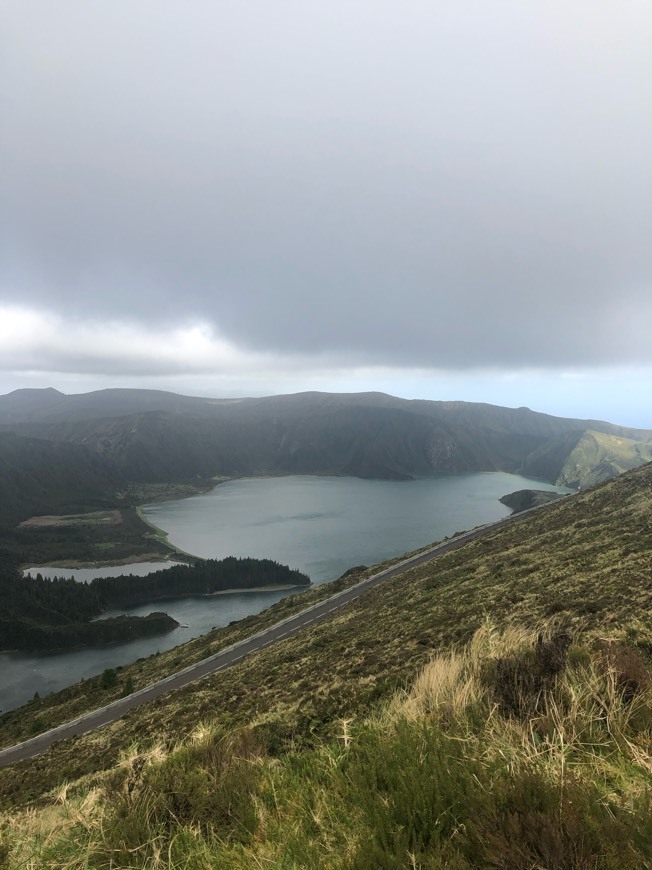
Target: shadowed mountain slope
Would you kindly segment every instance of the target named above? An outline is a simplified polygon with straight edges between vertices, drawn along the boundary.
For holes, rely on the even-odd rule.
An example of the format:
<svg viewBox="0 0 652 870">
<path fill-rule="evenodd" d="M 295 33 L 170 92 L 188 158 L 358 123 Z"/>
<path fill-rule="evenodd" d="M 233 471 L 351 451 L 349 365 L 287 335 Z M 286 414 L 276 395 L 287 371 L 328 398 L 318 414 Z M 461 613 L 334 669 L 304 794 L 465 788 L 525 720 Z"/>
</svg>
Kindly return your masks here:
<svg viewBox="0 0 652 870">
<path fill-rule="evenodd" d="M 125 483 L 123 475 L 111 461 L 89 447 L 72 443 L 17 436 L 10 432 L 0 432 L 0 522 L 14 522 L 36 514 L 59 513 L 73 513 L 77 510 L 115 505 L 116 493 Z"/>
<path fill-rule="evenodd" d="M 0 426 L 26 436 L 84 445 L 112 462 L 128 480 L 155 483 L 221 476 L 304 473 L 348 475 L 372 478 L 403 479 L 430 474 L 495 470 L 521 472 L 555 482 L 575 480 L 584 485 L 645 461 L 652 438 L 651 431 L 628 429 L 603 422 L 558 418 L 523 408 L 511 409 L 483 404 L 405 400 L 378 393 L 346 394 L 309 393 L 248 399 L 220 400 L 186 397 L 159 391 L 117 389 L 67 397 L 53 390 L 19 391 L 0 398 Z M 589 430 L 599 439 L 600 451 L 584 449 L 573 456 L 574 477 L 564 466 Z"/>
</svg>

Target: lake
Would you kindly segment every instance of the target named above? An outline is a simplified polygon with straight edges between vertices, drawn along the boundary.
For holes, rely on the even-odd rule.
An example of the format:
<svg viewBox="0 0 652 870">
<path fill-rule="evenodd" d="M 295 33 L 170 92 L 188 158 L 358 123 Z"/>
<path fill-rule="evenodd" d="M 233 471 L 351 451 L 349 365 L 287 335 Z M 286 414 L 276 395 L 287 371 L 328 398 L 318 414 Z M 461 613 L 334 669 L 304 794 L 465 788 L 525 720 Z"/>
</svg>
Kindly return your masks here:
<svg viewBox="0 0 652 870">
<path fill-rule="evenodd" d="M 511 512 L 497 500 L 511 491 L 528 488 L 565 492 L 570 490 L 506 473 L 474 473 L 397 482 L 333 477 L 299 476 L 237 480 L 223 483 L 208 493 L 181 500 L 145 506 L 142 511 L 147 520 L 167 532 L 170 541 L 180 549 L 205 558 L 222 558 L 229 555 L 270 558 L 305 572 L 317 584 L 335 579 L 352 566 L 383 561 L 460 531 L 507 516 Z M 240 592 L 206 598 L 184 598 L 120 611 L 144 616 L 153 610 L 164 609 L 182 625 L 169 634 L 118 645 L 45 655 L 0 653 L 0 710 L 9 710 L 31 699 L 37 690 L 41 696 L 103 671 L 164 650 L 265 608 L 290 593 L 286 589 L 267 592 Z M 53 573 L 86 581 L 97 575 L 97 569 L 48 569 Z M 129 573 L 131 566 L 122 566 L 109 572 Z M 31 571 L 48 575 L 42 567 Z M 163 566 L 154 563 L 153 570 Z"/>
</svg>

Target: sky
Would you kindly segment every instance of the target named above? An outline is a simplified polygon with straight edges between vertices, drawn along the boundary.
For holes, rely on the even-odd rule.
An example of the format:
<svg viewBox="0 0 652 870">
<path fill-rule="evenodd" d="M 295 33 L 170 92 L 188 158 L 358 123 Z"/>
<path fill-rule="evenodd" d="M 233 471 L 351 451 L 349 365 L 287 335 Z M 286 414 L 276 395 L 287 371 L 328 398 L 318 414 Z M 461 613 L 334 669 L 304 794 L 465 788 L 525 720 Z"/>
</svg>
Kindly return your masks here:
<svg viewBox="0 0 652 870">
<path fill-rule="evenodd" d="M 652 8 L 646 0 L 403 0 L 183 0 L 0 0 L 0 394 L 21 387 L 53 386 L 69 393 L 115 386 L 155 388 L 206 396 L 264 395 L 314 389 L 341 392 L 377 390 L 411 398 L 481 401 L 652 429 Z"/>
</svg>

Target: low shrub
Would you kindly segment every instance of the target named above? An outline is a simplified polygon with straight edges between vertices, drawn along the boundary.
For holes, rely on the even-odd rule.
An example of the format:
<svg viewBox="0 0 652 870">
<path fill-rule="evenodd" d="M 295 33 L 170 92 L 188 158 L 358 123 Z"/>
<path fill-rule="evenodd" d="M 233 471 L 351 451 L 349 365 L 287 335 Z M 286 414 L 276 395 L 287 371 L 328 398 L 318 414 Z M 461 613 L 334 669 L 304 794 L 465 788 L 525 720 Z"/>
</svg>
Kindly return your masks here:
<svg viewBox="0 0 652 870">
<path fill-rule="evenodd" d="M 503 713 L 523 718 L 542 712 L 546 693 L 553 689 L 558 676 L 565 670 L 571 638 L 567 632 L 559 632 L 546 641 L 541 633 L 532 647 L 516 652 L 509 656 L 497 658 L 488 662 L 484 672 L 484 682 L 490 689 L 494 701 Z"/>
<path fill-rule="evenodd" d="M 600 647 L 602 654 L 601 661 L 604 673 L 611 675 L 615 682 L 616 689 L 622 696 L 624 701 L 628 704 L 650 687 L 650 677 L 644 659 L 638 650 L 630 646 L 615 642 L 609 643 L 604 642 Z"/>
<path fill-rule="evenodd" d="M 256 826 L 257 818 L 253 797 L 259 785 L 260 767 L 256 763 L 262 752 L 260 744 L 248 728 L 231 734 L 221 731 L 206 731 L 196 743 L 181 747 L 162 761 L 145 767 L 135 778 L 124 782 L 125 794 L 115 803 L 115 808 L 104 821 L 102 844 L 95 856 L 99 862 L 110 860 L 112 866 L 130 866 L 123 863 L 135 854 L 145 856 L 155 850 L 158 840 L 168 841 L 185 829 L 200 830 L 205 836 L 217 835 L 222 840 L 248 841 Z"/>
<path fill-rule="evenodd" d="M 528 766 L 511 775 L 505 770 L 491 784 L 491 806 L 487 813 L 488 802 L 477 805 L 464 826 L 463 850 L 475 866 L 486 866 L 510 870 L 526 868 L 545 868 L 549 870 L 604 870 L 644 866 L 641 862 L 644 855 L 652 855 L 652 802 L 649 794 L 640 796 L 633 807 L 626 807 L 623 802 L 606 805 L 597 787 L 571 772 L 561 780 L 553 778 L 544 770 Z"/>
</svg>

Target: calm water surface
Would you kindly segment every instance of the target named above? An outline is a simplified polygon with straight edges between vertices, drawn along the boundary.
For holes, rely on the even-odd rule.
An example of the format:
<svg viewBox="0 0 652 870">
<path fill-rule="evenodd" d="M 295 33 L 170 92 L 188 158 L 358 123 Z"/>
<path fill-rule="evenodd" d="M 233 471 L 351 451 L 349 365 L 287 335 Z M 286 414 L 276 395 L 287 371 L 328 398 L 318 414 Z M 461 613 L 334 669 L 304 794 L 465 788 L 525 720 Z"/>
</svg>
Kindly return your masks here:
<svg viewBox="0 0 652 870">
<path fill-rule="evenodd" d="M 182 500 L 147 506 L 143 512 L 147 519 L 168 533 L 170 541 L 181 549 L 203 557 L 248 556 L 274 559 L 304 572 L 317 584 L 335 579 L 352 566 L 379 562 L 477 525 L 502 518 L 511 512 L 497 500 L 507 493 L 527 487 L 565 492 L 569 490 L 501 472 L 446 476 L 403 482 L 304 476 L 239 480 L 221 484 L 209 493 Z M 287 595 L 289 591 L 241 592 L 207 598 L 185 598 L 121 611 L 141 615 L 163 608 L 182 625 L 170 634 L 117 645 L 48 655 L 0 654 L 0 709 L 8 710 L 32 698 L 36 690 L 42 696 L 97 673 L 167 649 L 263 609 Z M 97 569 L 52 569 L 53 573 L 85 581 L 97 575 Z M 111 572 L 129 573 L 130 566 L 121 566 Z M 152 571 L 162 567 L 154 563 Z"/>
</svg>

